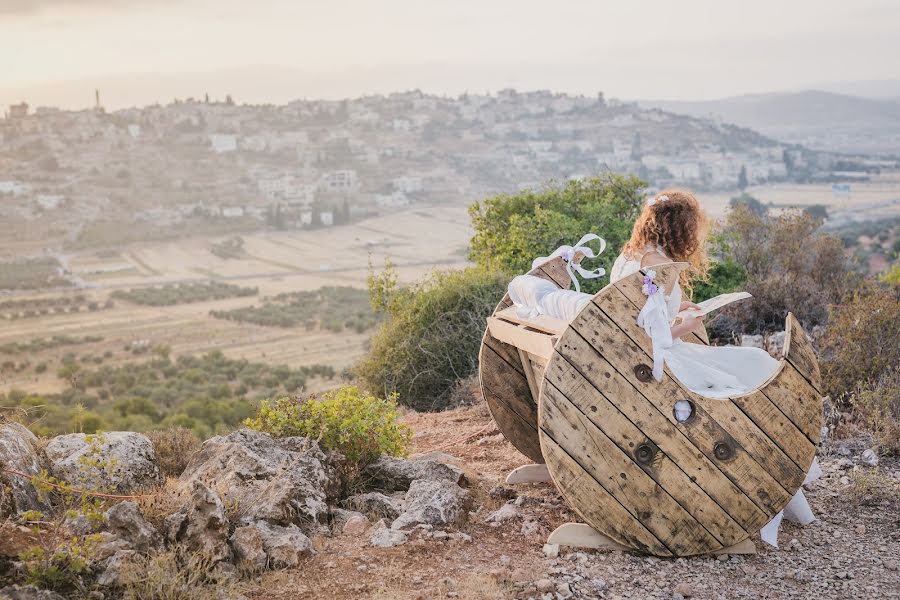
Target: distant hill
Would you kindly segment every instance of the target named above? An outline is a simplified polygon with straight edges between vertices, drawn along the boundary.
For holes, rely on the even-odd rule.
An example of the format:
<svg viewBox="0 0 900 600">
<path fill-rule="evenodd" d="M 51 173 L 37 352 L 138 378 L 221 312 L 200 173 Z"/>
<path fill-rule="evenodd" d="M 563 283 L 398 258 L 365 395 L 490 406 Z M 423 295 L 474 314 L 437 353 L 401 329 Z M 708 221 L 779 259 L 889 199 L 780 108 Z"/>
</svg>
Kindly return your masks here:
<svg viewBox="0 0 900 600">
<path fill-rule="evenodd" d="M 638 101 L 638 105 L 698 117 L 711 118 L 756 130 L 768 136 L 822 150 L 855 153 L 900 154 L 900 101 L 889 99 L 872 99 L 815 90 L 808 91 L 746 95 L 708 101 L 677 101 L 655 100 Z"/>
</svg>

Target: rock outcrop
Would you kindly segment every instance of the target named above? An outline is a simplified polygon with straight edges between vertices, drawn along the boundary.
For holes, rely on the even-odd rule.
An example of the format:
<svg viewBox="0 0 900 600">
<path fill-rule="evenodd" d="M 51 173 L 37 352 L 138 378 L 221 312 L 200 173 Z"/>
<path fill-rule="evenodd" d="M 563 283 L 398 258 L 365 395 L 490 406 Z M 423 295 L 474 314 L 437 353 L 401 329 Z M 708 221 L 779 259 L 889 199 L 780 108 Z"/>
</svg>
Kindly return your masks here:
<svg viewBox="0 0 900 600">
<path fill-rule="evenodd" d="M 39 475 L 42 469 L 46 466 L 36 447 L 37 439 L 28 429 L 17 423 L 5 423 L 0 426 L 0 466 L 24 474 L 23 476 L 7 472 L 0 472 L 0 518 L 13 514 L 18 514 L 31 510 L 43 510 L 48 508 L 41 500 L 29 477 Z"/>
<path fill-rule="evenodd" d="M 231 556 L 230 548 L 227 543 L 229 536 L 229 522 L 225 514 L 223 503 L 217 493 L 199 481 L 194 481 L 190 498 L 179 511 L 166 518 L 165 524 L 166 540 L 171 544 L 185 544 L 189 550 L 202 553 L 210 558 L 213 562 L 229 560 Z"/>
<path fill-rule="evenodd" d="M 345 499 L 343 503 L 345 507 L 351 510 L 359 512 L 372 519 L 377 520 L 383 518 L 391 521 L 399 516 L 402 510 L 402 506 L 403 498 L 397 499 L 379 492 L 369 492 L 351 496 Z"/>
<path fill-rule="evenodd" d="M 243 428 L 230 434 L 212 438 L 206 441 L 191 459 L 180 479 L 184 486 L 200 481 L 214 487 L 224 501 L 235 506 L 238 524 L 246 525 L 262 520 L 278 525 L 296 524 L 308 532 L 316 530 L 327 519 L 326 491 L 331 485 L 333 476 L 324 465 L 325 457 L 315 442 L 299 437 L 275 439 L 264 433 Z"/>
<path fill-rule="evenodd" d="M 405 496 L 403 511 L 391 524 L 391 528 L 395 530 L 402 530 L 422 524 L 435 526 L 456 525 L 464 521 L 467 515 L 467 510 L 470 503 L 470 496 L 468 492 L 457 485 L 446 481 L 424 480 L 414 480 Z"/>
<path fill-rule="evenodd" d="M 112 506 L 106 513 L 106 519 L 110 532 L 129 543 L 133 550 L 145 554 L 158 549 L 162 546 L 162 537 L 153 525 L 146 521 L 136 503 L 128 500 Z"/>
<path fill-rule="evenodd" d="M 95 490 L 107 490 L 123 493 L 129 493 L 157 485 L 162 481 L 152 443 L 145 435 L 133 432 L 108 432 L 94 435 L 78 434 L 63 435 L 52 438 L 45 449 L 52 475 L 68 484 Z"/>
<path fill-rule="evenodd" d="M 293 525 L 286 527 L 259 522 L 253 524 L 237 528 L 231 539 L 231 544 L 239 566 L 253 570 L 268 568 L 280 569 L 294 567 L 300 564 L 303 559 L 313 554 L 312 543 L 300 529 Z"/>
<path fill-rule="evenodd" d="M 424 480 L 447 481 L 457 485 L 466 485 L 465 474 L 459 467 L 432 459 L 426 459 L 410 460 L 387 456 L 383 456 L 365 468 L 362 473 L 361 478 L 368 489 L 390 492 L 408 490 L 414 480 Z"/>
</svg>

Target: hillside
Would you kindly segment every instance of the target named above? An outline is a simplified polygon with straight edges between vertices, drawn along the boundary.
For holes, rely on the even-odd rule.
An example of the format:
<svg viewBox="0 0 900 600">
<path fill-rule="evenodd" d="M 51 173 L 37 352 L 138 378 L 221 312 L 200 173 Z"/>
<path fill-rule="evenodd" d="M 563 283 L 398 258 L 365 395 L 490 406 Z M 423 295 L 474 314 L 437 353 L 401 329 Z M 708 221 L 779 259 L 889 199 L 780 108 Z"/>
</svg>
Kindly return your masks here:
<svg viewBox="0 0 900 600">
<path fill-rule="evenodd" d="M 900 152 L 900 103 L 896 100 L 866 98 L 815 90 L 796 92 L 746 95 L 708 101 L 687 101 L 641 100 L 638 105 L 648 108 L 655 108 L 701 118 L 711 118 L 756 130 L 768 136 L 826 151 L 854 153 L 875 153 L 895 155 Z"/>
</svg>

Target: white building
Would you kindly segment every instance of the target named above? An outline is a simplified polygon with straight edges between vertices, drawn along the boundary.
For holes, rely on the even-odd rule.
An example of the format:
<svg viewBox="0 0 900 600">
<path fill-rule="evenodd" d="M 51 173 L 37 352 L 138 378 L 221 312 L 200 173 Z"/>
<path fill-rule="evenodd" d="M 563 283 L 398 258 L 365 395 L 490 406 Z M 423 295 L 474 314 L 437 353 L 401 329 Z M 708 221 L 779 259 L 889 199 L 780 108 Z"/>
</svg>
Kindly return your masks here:
<svg viewBox="0 0 900 600">
<path fill-rule="evenodd" d="M 405 193 L 401 191 L 396 191 L 390 194 L 375 194 L 375 203 L 378 208 L 398 208 L 410 206 L 410 202 Z"/>
<path fill-rule="evenodd" d="M 235 207 L 223 207 L 221 213 L 223 217 L 230 218 L 240 218 L 245 216 L 245 211 L 243 207 L 237 206 Z"/>
<path fill-rule="evenodd" d="M 20 195 L 26 192 L 27 190 L 26 186 L 20 182 L 14 181 L 0 181 L 0 194 L 5 194 Z"/>
<path fill-rule="evenodd" d="M 213 151 L 219 153 L 233 152 L 237 150 L 237 136 L 226 134 L 211 134 L 209 137 Z"/>
<path fill-rule="evenodd" d="M 132 123 L 127 126 L 127 130 L 129 134 L 132 138 L 136 138 L 140 137 L 141 133 L 141 128 L 139 124 Z"/>
<path fill-rule="evenodd" d="M 392 180 L 392 184 L 395 190 L 408 194 L 422 191 L 424 188 L 423 178 L 415 176 L 402 176 Z"/>
<path fill-rule="evenodd" d="M 359 185 L 356 170 L 340 170 L 327 173 L 323 175 L 319 182 L 319 188 L 328 192 L 353 192 L 357 190 Z"/>
<path fill-rule="evenodd" d="M 324 211 L 319 213 L 319 217 L 320 223 L 324 226 L 332 226 L 334 223 L 334 213 L 331 211 Z"/>
<path fill-rule="evenodd" d="M 58 208 L 65 200 L 64 196 L 60 195 L 40 194 L 35 199 L 36 203 L 42 208 L 46 210 L 50 210 Z"/>
</svg>

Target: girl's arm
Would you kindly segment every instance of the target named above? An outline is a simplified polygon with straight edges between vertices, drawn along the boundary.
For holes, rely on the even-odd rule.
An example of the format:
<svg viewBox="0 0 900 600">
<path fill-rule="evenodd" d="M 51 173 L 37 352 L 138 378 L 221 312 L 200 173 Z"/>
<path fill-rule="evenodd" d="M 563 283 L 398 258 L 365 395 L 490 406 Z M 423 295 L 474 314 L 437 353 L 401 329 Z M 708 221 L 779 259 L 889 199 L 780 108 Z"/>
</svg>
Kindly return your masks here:
<svg viewBox="0 0 900 600">
<path fill-rule="evenodd" d="M 671 332 L 673 339 L 681 337 L 691 333 L 705 317 L 701 316 L 699 317 L 688 317 L 683 319 L 671 328 Z M 645 254 L 640 262 L 642 268 L 655 266 L 664 263 L 671 262 L 671 260 L 655 252 Z M 695 303 L 685 301 L 681 303 L 680 310 L 688 308 L 699 308 Z M 674 289 L 675 282 L 673 282 L 665 292 L 668 296 Z"/>
</svg>

